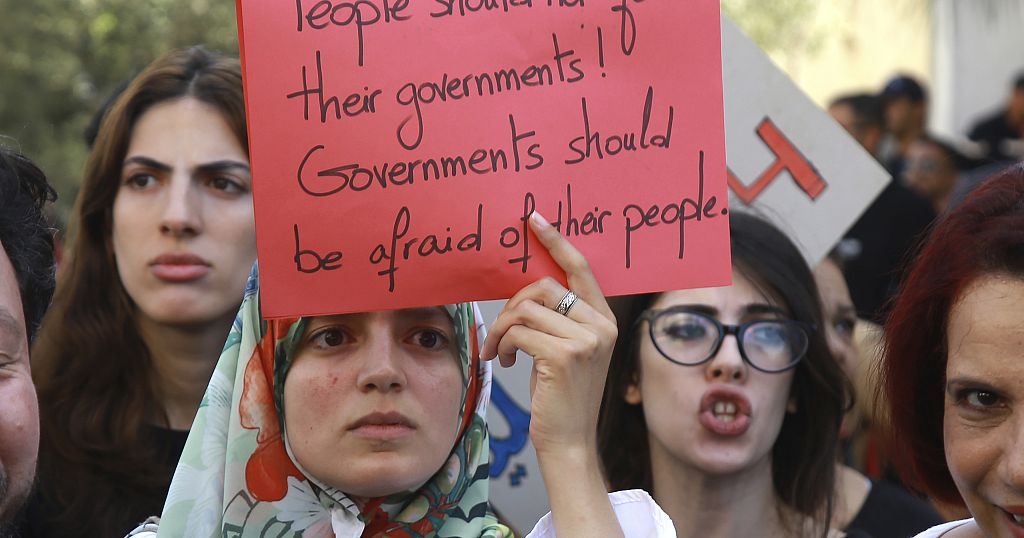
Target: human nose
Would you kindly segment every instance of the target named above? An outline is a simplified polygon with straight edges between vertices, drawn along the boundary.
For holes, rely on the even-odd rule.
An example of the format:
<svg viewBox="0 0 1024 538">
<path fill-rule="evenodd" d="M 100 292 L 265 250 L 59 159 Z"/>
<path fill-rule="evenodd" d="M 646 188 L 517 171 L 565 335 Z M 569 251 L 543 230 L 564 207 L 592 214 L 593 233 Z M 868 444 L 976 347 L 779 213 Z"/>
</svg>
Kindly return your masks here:
<svg viewBox="0 0 1024 538">
<path fill-rule="evenodd" d="M 748 373 L 747 366 L 740 352 L 738 334 L 726 334 L 711 360 L 706 367 L 706 377 L 709 381 L 726 382 L 739 382 L 745 380 Z"/>
<path fill-rule="evenodd" d="M 160 224 L 161 233 L 177 238 L 190 237 L 200 234 L 202 228 L 202 216 L 201 201 L 187 174 L 183 172 L 175 172 L 171 179 L 170 186 L 166 191 Z"/>
<path fill-rule="evenodd" d="M 365 392 L 377 391 L 382 392 L 401 391 L 404 387 L 407 380 L 401 363 L 400 350 L 389 336 L 379 335 L 371 335 L 363 349 L 364 354 L 358 379 L 358 384 L 361 390 Z"/>
<path fill-rule="evenodd" d="M 1003 450 L 1002 464 L 1000 466 L 1000 472 L 1003 482 L 1019 495 L 1024 495 L 1024 416 L 1020 413 L 1014 413 L 1014 422 L 1013 426 L 1015 434 L 1011 436 Z"/>
</svg>

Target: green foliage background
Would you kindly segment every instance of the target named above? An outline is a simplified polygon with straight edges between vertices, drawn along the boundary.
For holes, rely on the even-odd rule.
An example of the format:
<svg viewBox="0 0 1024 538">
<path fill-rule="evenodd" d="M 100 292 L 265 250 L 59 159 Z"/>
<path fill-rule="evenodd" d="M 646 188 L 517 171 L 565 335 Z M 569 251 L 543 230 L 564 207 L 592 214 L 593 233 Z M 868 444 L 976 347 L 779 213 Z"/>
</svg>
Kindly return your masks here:
<svg viewBox="0 0 1024 538">
<path fill-rule="evenodd" d="M 200 43 L 230 54 L 238 55 L 234 0 L 0 0 L 0 138 L 0 144 L 15 146 L 40 164 L 60 193 L 57 212 L 66 217 L 73 203 L 87 151 L 82 134 L 92 116 L 116 87 L 166 50 Z M 820 0 L 722 0 L 722 10 L 768 52 L 813 44 L 813 36 L 806 36 L 805 28 Z M 983 4 L 1000 4 L 1006 0 L 978 0 Z"/>
<path fill-rule="evenodd" d="M 807 38 L 804 34 L 804 27 L 813 16 L 816 8 L 821 0 L 721 0 L 721 11 L 730 18 L 753 40 L 769 53 L 794 47 L 807 45 Z"/>
<path fill-rule="evenodd" d="M 229 54 L 238 55 L 234 1 L 224 0 L 0 0 L 0 128 L 1 144 L 18 148 L 41 166 L 60 193 L 59 212 L 66 216 L 73 202 L 87 153 L 83 133 L 92 116 L 117 86 L 166 50 L 200 43 Z"/>
</svg>

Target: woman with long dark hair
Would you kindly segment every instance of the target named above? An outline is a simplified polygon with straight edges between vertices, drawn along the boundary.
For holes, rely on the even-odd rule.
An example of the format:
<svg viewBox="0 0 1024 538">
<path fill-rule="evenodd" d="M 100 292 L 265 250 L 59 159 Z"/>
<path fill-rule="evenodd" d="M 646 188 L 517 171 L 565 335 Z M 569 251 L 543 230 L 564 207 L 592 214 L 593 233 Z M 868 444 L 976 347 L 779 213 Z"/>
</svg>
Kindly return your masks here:
<svg viewBox="0 0 1024 538">
<path fill-rule="evenodd" d="M 39 389 L 42 432 L 39 491 L 32 513 L 32 536 L 121 536 L 150 514 L 159 512 L 188 431 L 240 303 L 245 281 L 256 254 L 246 129 L 239 61 L 198 48 L 168 53 L 151 64 L 132 81 L 105 114 L 87 164 L 70 229 L 72 239 L 53 303 L 33 351 L 34 376 Z"/>
<path fill-rule="evenodd" d="M 825 536 L 830 533 L 838 432 L 849 394 L 849 383 L 825 342 L 819 297 L 810 268 L 791 241 L 767 221 L 735 212 L 730 215 L 733 281 L 729 287 L 671 291 L 623 298 L 615 304 L 619 333 L 606 386 L 598 434 L 603 463 L 611 489 L 645 488 L 672 519 L 680 537 Z"/>
</svg>

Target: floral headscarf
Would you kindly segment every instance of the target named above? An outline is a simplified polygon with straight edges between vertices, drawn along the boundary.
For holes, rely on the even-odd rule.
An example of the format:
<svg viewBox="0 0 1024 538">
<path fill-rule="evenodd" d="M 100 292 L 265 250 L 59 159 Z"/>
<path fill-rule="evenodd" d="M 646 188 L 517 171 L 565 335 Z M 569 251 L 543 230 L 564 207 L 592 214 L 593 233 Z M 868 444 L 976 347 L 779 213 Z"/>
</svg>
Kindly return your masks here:
<svg viewBox="0 0 1024 538">
<path fill-rule="evenodd" d="M 457 438 L 447 462 L 418 490 L 366 501 L 361 508 L 343 493 L 321 482 L 301 469 L 289 450 L 283 422 L 282 404 L 284 381 L 308 319 L 300 318 L 262 321 L 259 309 L 258 272 L 254 265 L 241 306 L 195 420 L 171 484 L 157 536 L 200 538 L 226 537 L 329 538 L 336 536 L 423 538 L 471 537 L 508 538 L 512 532 L 498 523 L 488 507 L 488 436 L 485 418 L 491 379 L 490 365 L 477 359 L 484 328 L 473 303 L 445 306 L 453 319 L 463 379 L 463 402 Z"/>
</svg>

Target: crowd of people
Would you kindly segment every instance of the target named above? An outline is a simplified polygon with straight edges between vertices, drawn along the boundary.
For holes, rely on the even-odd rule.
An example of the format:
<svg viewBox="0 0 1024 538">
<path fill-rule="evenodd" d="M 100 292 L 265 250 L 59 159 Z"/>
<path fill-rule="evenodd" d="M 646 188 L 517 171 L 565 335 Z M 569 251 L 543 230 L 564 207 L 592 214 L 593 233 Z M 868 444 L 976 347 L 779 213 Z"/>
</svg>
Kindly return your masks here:
<svg viewBox="0 0 1024 538">
<path fill-rule="evenodd" d="M 857 93 L 839 96 L 831 101 L 827 111 L 867 151 L 895 178 L 852 227 L 836 249 L 844 263 L 852 297 L 861 318 L 881 324 L 897 287 L 901 268 L 924 231 L 940 216 L 963 199 L 980 181 L 997 171 L 1024 158 L 1024 153 L 1018 145 L 1024 137 L 1024 76 L 1023 72 L 1016 81 L 1007 109 L 990 118 L 981 120 L 964 138 L 946 140 L 927 131 L 928 95 L 922 84 L 910 76 L 900 75 L 892 78 L 879 93 Z"/>
<path fill-rule="evenodd" d="M 0 537 L 126 536 L 509 537 L 514 531 L 494 511 L 489 498 L 487 410 L 493 359 L 507 367 L 521 350 L 533 359 L 530 433 L 552 509 L 528 535 L 536 537 L 1001 537 L 1024 536 L 1024 165 L 1014 163 L 1024 130 L 1024 76 L 1015 82 L 1007 109 L 981 122 L 970 134 L 984 153 L 972 154 L 927 132 L 927 91 L 911 77 L 897 76 L 878 93 L 841 96 L 828 112 L 895 177 L 827 258 L 811 268 L 791 239 L 769 222 L 751 214 L 731 212 L 732 285 L 606 299 L 585 258 L 538 212 L 529 219 L 531 230 L 566 274 L 568 287 L 547 277 L 520 290 L 486 329 L 473 302 L 382 312 L 267 320 L 262 318 L 241 68 L 237 60 L 197 47 L 163 55 L 120 89 L 100 111 L 88 137 L 91 150 L 69 228 L 68 247 L 55 279 L 55 242 L 43 210 L 55 197 L 42 171 L 15 150 L 0 151 Z"/>
</svg>

